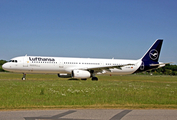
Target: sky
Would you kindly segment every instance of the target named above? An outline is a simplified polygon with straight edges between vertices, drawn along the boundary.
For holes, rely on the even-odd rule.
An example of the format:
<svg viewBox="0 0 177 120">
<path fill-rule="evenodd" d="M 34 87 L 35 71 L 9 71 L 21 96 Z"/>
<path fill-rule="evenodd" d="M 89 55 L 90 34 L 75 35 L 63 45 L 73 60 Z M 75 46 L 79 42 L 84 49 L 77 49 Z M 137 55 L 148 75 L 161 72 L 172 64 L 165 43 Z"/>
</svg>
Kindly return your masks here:
<svg viewBox="0 0 177 120">
<path fill-rule="evenodd" d="M 27 55 L 34 56 L 72 57 L 95 58 L 100 58 L 131 59 L 137 59 L 141 58 L 155 41 L 156 39 L 160 38 L 164 39 L 160 56 L 160 62 L 173 62 L 177 63 L 177 1 L 175 0 L 41 0 L 0 0 L 0 59 L 8 60 L 14 57 Z"/>
</svg>

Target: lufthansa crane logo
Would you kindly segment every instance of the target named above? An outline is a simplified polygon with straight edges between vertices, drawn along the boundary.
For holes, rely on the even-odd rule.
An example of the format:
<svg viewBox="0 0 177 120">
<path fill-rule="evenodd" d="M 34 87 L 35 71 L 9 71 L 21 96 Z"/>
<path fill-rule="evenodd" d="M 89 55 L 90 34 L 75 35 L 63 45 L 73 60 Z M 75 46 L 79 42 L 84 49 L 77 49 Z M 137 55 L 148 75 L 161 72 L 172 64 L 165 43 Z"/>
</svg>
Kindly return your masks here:
<svg viewBox="0 0 177 120">
<path fill-rule="evenodd" d="M 158 51 L 156 49 L 152 49 L 149 53 L 149 57 L 153 60 L 157 60 L 158 56 Z"/>
</svg>

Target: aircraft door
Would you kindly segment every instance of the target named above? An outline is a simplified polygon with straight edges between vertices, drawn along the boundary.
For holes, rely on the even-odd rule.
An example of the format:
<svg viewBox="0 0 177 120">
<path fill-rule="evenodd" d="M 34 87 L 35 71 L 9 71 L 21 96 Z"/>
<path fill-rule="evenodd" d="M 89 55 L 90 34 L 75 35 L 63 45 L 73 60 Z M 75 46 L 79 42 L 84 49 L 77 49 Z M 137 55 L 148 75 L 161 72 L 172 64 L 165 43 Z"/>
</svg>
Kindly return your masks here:
<svg viewBox="0 0 177 120">
<path fill-rule="evenodd" d="M 100 66 L 104 66 L 104 62 L 102 61 L 100 61 Z"/>
<path fill-rule="evenodd" d="M 64 68 L 63 60 L 61 59 L 59 59 L 59 68 Z"/>
<path fill-rule="evenodd" d="M 23 67 L 28 67 L 28 62 L 29 64 L 28 58 L 26 55 L 23 59 Z"/>
</svg>

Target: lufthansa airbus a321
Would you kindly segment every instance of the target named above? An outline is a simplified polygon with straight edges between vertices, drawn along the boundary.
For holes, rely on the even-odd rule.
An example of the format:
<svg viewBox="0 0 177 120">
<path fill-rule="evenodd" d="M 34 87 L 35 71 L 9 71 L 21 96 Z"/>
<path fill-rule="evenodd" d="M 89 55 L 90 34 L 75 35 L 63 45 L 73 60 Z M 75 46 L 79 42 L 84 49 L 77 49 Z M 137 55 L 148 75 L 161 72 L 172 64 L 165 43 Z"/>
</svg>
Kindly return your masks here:
<svg viewBox="0 0 177 120">
<path fill-rule="evenodd" d="M 115 73 L 120 75 L 131 74 L 145 71 L 162 67 L 170 63 L 166 63 L 158 62 L 159 57 L 163 40 L 159 39 L 155 41 L 155 42 L 149 49 L 142 58 L 141 58 L 137 60 L 115 59 L 105 59 L 79 58 L 59 57 L 52 57 L 32 56 L 22 56 L 13 58 L 8 62 L 4 64 L 3 64 L 2 68 L 7 71 L 14 72 L 23 73 L 22 81 L 26 79 L 26 74 L 29 73 L 53 73 L 58 74 L 58 77 L 69 78 L 74 78 L 86 80 L 88 78 L 92 78 L 92 80 L 97 80 L 99 79 L 95 76 L 98 72 L 99 74 L 106 73 Z"/>
</svg>

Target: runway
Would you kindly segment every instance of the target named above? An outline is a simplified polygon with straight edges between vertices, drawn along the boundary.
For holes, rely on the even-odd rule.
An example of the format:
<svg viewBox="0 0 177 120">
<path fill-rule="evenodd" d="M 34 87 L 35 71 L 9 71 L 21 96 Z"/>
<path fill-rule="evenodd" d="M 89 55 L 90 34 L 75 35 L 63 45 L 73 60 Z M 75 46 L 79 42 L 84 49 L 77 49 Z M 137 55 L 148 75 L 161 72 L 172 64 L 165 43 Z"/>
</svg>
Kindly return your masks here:
<svg viewBox="0 0 177 120">
<path fill-rule="evenodd" d="M 138 110 L 110 109 L 73 109 L 69 110 L 63 109 L 65 110 L 31 110 L 11 111 L 0 111 L 0 120 L 177 120 L 177 110 L 160 110 L 155 109 L 149 110 Z"/>
</svg>

